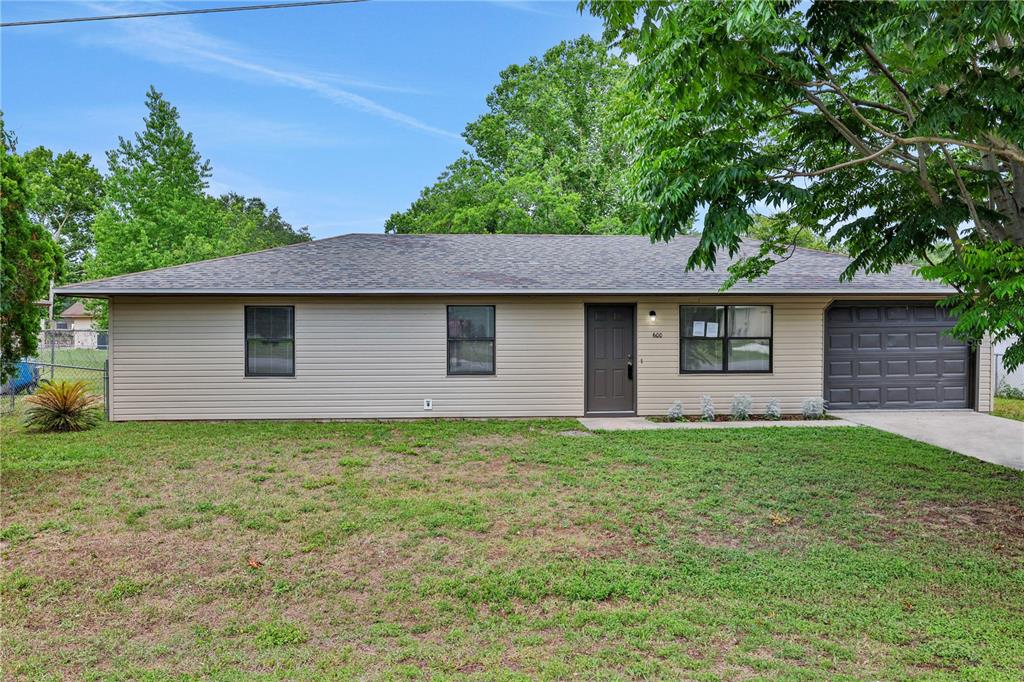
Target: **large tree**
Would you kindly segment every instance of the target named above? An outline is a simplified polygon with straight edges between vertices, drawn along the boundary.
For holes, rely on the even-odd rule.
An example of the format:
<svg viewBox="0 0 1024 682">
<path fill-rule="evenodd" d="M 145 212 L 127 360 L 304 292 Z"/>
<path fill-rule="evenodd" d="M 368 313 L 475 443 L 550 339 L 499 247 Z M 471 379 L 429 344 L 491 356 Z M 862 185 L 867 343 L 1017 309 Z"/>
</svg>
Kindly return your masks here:
<svg viewBox="0 0 1024 682">
<path fill-rule="evenodd" d="M 75 282 L 82 278 L 84 260 L 90 255 L 93 248 L 92 222 L 99 208 L 102 195 L 103 177 L 93 164 L 90 155 L 67 151 L 56 155 L 49 149 L 40 145 L 22 155 L 30 197 L 28 209 L 30 218 L 48 229 L 61 248 L 66 262 L 61 282 Z"/>
<path fill-rule="evenodd" d="M 630 80 L 637 107 L 622 121 L 636 155 L 630 172 L 636 200 L 652 208 L 640 217 L 644 232 L 666 240 L 704 211 L 703 233 L 688 267 L 713 267 L 719 248 L 735 253 L 757 210 L 769 205 L 780 214 L 777 226 L 799 226 L 843 242 L 853 259 L 846 278 L 860 271 L 885 271 L 898 263 L 924 261 L 923 276 L 957 287 L 960 293 L 947 300 L 959 317 L 955 332 L 964 338 L 1024 338 L 1024 50 L 1024 2 L 769 2 L 754 0 L 619 3 L 608 0 L 589 0 L 583 4 L 606 21 L 607 37 L 637 63 Z M 733 277 L 759 277 L 786 253 L 784 234 L 765 241 L 761 254 L 734 267 Z M 1009 367 L 1024 364 L 1024 343 L 1018 342 L 1005 355 Z"/>
<path fill-rule="evenodd" d="M 513 65 L 501 72 L 499 83 L 487 97 L 487 112 L 466 126 L 464 137 L 473 150 L 452 162 L 433 185 L 426 188 L 408 210 L 393 214 L 385 224 L 388 232 L 536 232 L 573 233 L 630 231 L 638 211 L 635 202 L 625 200 L 622 173 L 628 163 L 624 149 L 614 136 L 615 98 L 628 70 L 627 62 L 609 53 L 604 44 L 588 36 L 560 44 L 522 65 Z"/>
<path fill-rule="evenodd" d="M 47 298 L 50 304 L 47 308 L 50 321 L 61 308 L 62 300 L 55 300 L 52 291 L 54 284 L 82 281 L 84 274 L 84 261 L 92 255 L 94 244 L 92 223 L 101 202 L 103 177 L 92 164 L 89 154 L 78 154 L 70 150 L 56 155 L 45 147 L 39 146 L 22 155 L 30 197 L 28 208 L 30 219 L 46 228 L 62 251 L 64 263 L 59 282 L 51 280 Z"/>
<path fill-rule="evenodd" d="M 101 277 L 184 263 L 221 255 L 220 245 L 225 237 L 224 222 L 217 202 L 205 193 L 211 172 L 209 162 L 202 159 L 196 148 L 191 134 L 181 128 L 178 111 L 152 87 L 146 97 L 147 114 L 143 130 L 129 139 L 120 136 L 117 147 L 107 153 L 109 173 L 104 185 L 103 207 L 94 221 L 96 256 L 87 265 L 90 276 Z"/>
<path fill-rule="evenodd" d="M 30 195 L 22 161 L 15 153 L 13 136 L 6 132 L 0 117 L 0 173 L 2 180 L 0 187 L 0 290 L 0 383 L 5 381 L 11 376 L 18 360 L 36 354 L 41 321 L 45 312 L 38 302 L 47 296 L 50 279 L 59 274 L 61 262 L 60 250 L 48 231 L 43 226 L 30 220 L 28 210 Z"/>
<path fill-rule="evenodd" d="M 89 276 L 104 277 L 262 249 L 309 240 L 307 228 L 296 230 L 284 220 L 277 209 L 269 209 L 261 199 L 227 193 L 218 199 L 206 194 L 212 172 L 210 163 L 199 154 L 191 134 L 181 127 L 179 113 L 159 92 L 152 88 L 147 93 L 144 129 L 129 139 L 119 138 L 118 146 L 107 154 L 109 174 L 104 183 L 101 209 L 94 222 L 96 254 L 86 265 Z"/>
</svg>

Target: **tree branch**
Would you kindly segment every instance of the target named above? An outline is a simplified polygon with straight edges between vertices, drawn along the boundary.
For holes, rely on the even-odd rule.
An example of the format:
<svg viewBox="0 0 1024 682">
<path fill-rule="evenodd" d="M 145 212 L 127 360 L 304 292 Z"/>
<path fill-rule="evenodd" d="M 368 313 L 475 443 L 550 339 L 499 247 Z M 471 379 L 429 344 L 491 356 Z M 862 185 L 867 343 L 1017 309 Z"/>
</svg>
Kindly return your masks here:
<svg viewBox="0 0 1024 682">
<path fill-rule="evenodd" d="M 790 179 L 798 177 L 810 177 L 822 175 L 844 168 L 869 162 L 889 151 L 895 147 L 896 143 L 893 142 L 888 145 L 867 156 L 840 163 L 820 170 L 803 172 L 801 171 L 789 170 L 786 174 L 775 176 L 770 176 L 770 179 L 777 180 Z"/>
<path fill-rule="evenodd" d="M 868 58 L 890 82 L 893 86 L 906 108 L 906 114 L 912 123 L 915 117 L 914 112 L 917 108 L 911 101 L 909 94 L 897 80 L 868 43 L 862 43 L 862 49 Z"/>
</svg>

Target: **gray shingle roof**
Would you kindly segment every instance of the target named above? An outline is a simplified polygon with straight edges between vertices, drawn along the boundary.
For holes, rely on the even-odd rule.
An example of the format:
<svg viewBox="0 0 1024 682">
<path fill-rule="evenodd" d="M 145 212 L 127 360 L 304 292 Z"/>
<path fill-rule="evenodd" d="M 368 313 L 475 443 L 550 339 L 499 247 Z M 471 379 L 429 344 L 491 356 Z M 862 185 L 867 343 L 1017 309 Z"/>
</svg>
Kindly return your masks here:
<svg viewBox="0 0 1024 682">
<path fill-rule="evenodd" d="M 351 234 L 257 252 L 63 286 L 56 293 L 80 296 L 103 296 L 121 294 L 455 294 L 582 294 L 717 293 L 727 276 L 726 268 L 734 260 L 722 253 L 715 271 L 685 271 L 685 264 L 699 238 L 682 236 L 669 243 L 652 243 L 644 236 L 480 235 L 407 235 Z M 776 266 L 768 275 L 752 282 L 737 282 L 730 293 L 947 294 L 949 290 L 913 275 L 910 267 L 899 267 L 887 274 L 860 274 L 851 282 L 839 282 L 839 276 L 849 262 L 846 256 L 799 248 L 792 258 Z M 757 242 L 746 242 L 739 256 L 755 254 Z"/>
</svg>

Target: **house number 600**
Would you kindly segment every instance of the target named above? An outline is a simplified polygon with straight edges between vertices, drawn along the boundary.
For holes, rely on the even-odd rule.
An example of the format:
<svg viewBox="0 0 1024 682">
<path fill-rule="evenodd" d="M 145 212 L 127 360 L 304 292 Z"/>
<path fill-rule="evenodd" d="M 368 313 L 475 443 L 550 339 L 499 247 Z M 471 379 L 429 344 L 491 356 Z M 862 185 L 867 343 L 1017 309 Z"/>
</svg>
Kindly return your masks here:
<svg viewBox="0 0 1024 682">
<path fill-rule="evenodd" d="M 662 338 L 663 336 L 663 332 L 657 331 L 653 332 L 652 333 L 652 337 L 655 338 Z"/>
</svg>

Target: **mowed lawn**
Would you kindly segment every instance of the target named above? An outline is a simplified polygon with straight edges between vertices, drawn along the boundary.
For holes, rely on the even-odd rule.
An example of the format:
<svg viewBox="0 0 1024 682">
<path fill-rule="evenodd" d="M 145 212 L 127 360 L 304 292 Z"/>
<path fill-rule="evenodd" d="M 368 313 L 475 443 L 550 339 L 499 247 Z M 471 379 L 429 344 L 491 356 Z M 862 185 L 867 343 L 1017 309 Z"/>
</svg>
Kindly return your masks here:
<svg viewBox="0 0 1024 682">
<path fill-rule="evenodd" d="M 1023 421 L 1024 421 L 1024 399 L 1004 398 L 996 397 L 993 412 L 996 416 Z"/>
<path fill-rule="evenodd" d="M 935 679 L 1018 680 L 1024 677 L 1024 475 L 866 428 L 703 430 L 580 434 L 577 422 L 524 420 L 375 423 L 120 423 L 75 435 L 29 435 L 8 420 L 3 426 L 2 638 L 4 677 L 18 679 L 623 679 Z"/>
</svg>

